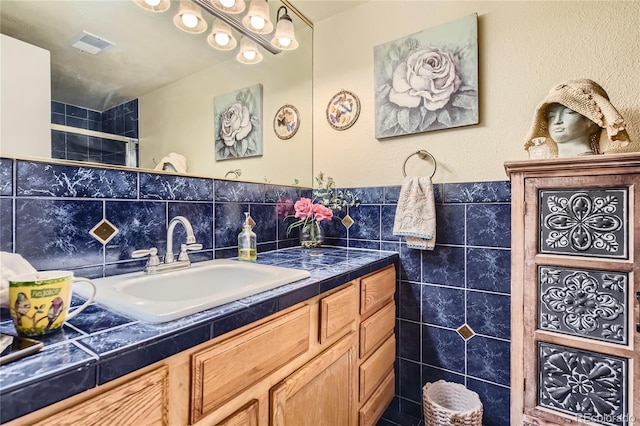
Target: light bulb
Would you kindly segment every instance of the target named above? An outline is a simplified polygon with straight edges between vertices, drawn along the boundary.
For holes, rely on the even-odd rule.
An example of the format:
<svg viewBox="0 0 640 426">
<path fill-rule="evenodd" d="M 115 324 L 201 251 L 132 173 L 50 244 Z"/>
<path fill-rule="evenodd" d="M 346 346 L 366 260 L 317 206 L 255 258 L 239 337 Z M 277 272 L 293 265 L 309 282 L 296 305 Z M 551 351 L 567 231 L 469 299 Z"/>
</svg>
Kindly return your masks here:
<svg viewBox="0 0 640 426">
<path fill-rule="evenodd" d="M 228 8 L 232 8 L 235 4 L 235 0 L 220 0 L 220 2 L 224 7 Z"/>
<path fill-rule="evenodd" d="M 230 36 L 224 33 L 217 33 L 213 36 L 217 44 L 221 46 L 227 46 L 230 41 Z"/>
<path fill-rule="evenodd" d="M 148 4 L 150 6 L 155 7 L 159 5 L 160 4 L 160 0 L 144 0 L 146 4 Z"/>
<path fill-rule="evenodd" d="M 252 61 L 254 60 L 256 56 L 256 52 L 252 50 L 248 51 L 244 51 L 243 53 L 243 55 L 248 61 Z"/>
<path fill-rule="evenodd" d="M 257 16 L 251 16 L 250 21 L 252 27 L 258 30 L 262 30 L 265 26 L 265 19 L 261 17 Z"/>
<path fill-rule="evenodd" d="M 188 28 L 195 28 L 198 24 L 198 18 L 194 15 L 184 13 L 181 17 L 183 24 Z"/>
<path fill-rule="evenodd" d="M 278 41 L 282 47 L 288 47 L 291 43 L 291 39 L 287 37 L 280 37 L 279 39 L 278 37 Z"/>
</svg>

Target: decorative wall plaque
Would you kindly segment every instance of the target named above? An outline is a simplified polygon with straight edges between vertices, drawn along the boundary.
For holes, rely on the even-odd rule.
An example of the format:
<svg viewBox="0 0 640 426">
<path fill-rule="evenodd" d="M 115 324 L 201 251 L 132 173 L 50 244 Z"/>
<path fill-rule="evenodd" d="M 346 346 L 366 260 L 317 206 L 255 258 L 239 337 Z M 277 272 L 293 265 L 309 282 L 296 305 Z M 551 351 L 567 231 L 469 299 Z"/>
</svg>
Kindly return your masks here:
<svg viewBox="0 0 640 426">
<path fill-rule="evenodd" d="M 571 255 L 585 257 L 597 257 L 627 259 L 629 255 L 627 238 L 629 225 L 628 206 L 628 188 L 620 189 L 609 189 L 594 188 L 578 190 L 539 190 L 539 233 L 539 253 Z"/>
<path fill-rule="evenodd" d="M 629 360 L 547 343 L 539 341 L 538 348 L 539 363 L 538 370 L 539 378 L 538 405 L 568 414 L 575 418 L 577 422 L 591 422 L 615 426 L 628 424 L 628 397 L 626 385 Z"/>
<path fill-rule="evenodd" d="M 538 266 L 539 305 L 538 310 L 538 327 L 544 330 L 621 344 L 627 344 L 628 340 L 628 274 L 605 271 L 582 270 L 558 267 Z"/>
</svg>

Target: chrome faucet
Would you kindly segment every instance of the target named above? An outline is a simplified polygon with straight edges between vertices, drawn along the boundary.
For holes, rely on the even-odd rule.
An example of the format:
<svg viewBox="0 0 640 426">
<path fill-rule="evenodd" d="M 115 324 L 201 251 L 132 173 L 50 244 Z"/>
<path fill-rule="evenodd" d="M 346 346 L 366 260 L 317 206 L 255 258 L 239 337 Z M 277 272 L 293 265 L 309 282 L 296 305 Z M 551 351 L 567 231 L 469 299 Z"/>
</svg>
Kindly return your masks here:
<svg viewBox="0 0 640 426">
<path fill-rule="evenodd" d="M 180 222 L 184 227 L 187 233 L 186 242 L 186 248 L 187 250 L 191 249 L 192 250 L 196 248 L 190 248 L 190 245 L 196 242 L 192 226 L 188 220 L 188 219 L 183 216 L 175 216 L 170 222 L 167 231 L 167 250 L 165 256 L 164 263 L 173 263 L 175 260 L 173 252 L 173 235 L 176 225 Z M 186 260 L 188 261 L 188 255 L 186 255 L 186 250 L 183 251 L 186 256 Z M 183 253 L 181 249 L 181 252 L 178 261 Z M 201 249 L 202 245 L 198 248 Z"/>
<path fill-rule="evenodd" d="M 202 244 L 197 244 L 192 226 L 185 216 L 176 216 L 170 222 L 167 231 L 167 250 L 164 259 L 164 263 L 161 262 L 157 254 L 157 248 L 153 247 L 147 250 L 136 250 L 131 254 L 132 258 L 137 258 L 149 255 L 149 259 L 144 269 L 145 274 L 153 274 L 186 268 L 190 267 L 191 263 L 187 251 L 190 250 L 199 250 L 203 248 Z M 176 261 L 173 251 L 173 236 L 175 228 L 179 222 L 183 225 L 187 233 L 186 244 L 182 244 L 180 253 Z"/>
</svg>

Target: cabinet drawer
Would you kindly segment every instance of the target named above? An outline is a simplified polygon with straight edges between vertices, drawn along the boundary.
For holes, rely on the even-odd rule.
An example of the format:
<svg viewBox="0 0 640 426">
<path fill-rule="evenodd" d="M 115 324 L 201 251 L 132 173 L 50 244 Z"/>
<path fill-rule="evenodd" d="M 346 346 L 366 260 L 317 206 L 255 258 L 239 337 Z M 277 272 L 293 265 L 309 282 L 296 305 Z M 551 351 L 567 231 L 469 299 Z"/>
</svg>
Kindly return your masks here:
<svg viewBox="0 0 640 426">
<path fill-rule="evenodd" d="M 161 367 L 74 406 L 52 415 L 37 423 L 33 423 L 34 426 L 61 425 L 95 425 L 99 424 L 114 425 L 168 425 L 168 415 L 168 367 Z"/>
<path fill-rule="evenodd" d="M 192 357 L 192 385 L 191 420 L 193 424 L 202 417 L 253 384 L 308 350 L 310 334 L 310 306 L 305 306 L 255 328 L 196 353 Z"/>
<path fill-rule="evenodd" d="M 395 377 L 393 368 L 387 375 L 368 401 L 363 405 L 359 411 L 359 426 L 373 426 L 377 424 L 384 411 L 393 399 L 395 394 Z"/>
<path fill-rule="evenodd" d="M 346 327 L 354 324 L 357 313 L 357 303 L 356 286 L 353 284 L 336 293 L 324 298 L 320 302 L 320 342 L 323 343 L 326 341 L 342 334 L 346 334 L 351 328 Z"/>
<path fill-rule="evenodd" d="M 388 336 L 393 333 L 395 324 L 395 303 L 391 302 L 360 324 L 360 357 L 364 358 L 383 343 Z"/>
<path fill-rule="evenodd" d="M 359 399 L 361 402 L 367 399 L 387 375 L 389 371 L 393 369 L 395 358 L 395 353 L 396 341 L 393 335 L 384 342 L 382 346 L 369 357 L 366 361 L 361 364 L 359 371 Z"/>
<path fill-rule="evenodd" d="M 394 265 L 361 279 L 361 288 L 360 313 L 363 318 L 368 316 L 393 299 L 396 286 L 396 275 Z"/>
</svg>

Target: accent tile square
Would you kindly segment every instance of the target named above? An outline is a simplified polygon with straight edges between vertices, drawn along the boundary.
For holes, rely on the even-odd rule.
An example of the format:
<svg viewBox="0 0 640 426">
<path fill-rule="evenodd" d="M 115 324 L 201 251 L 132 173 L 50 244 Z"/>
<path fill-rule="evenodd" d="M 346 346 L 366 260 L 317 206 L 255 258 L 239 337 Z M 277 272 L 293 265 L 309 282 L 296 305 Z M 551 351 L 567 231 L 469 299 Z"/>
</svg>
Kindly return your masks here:
<svg viewBox="0 0 640 426">
<path fill-rule="evenodd" d="M 465 341 L 468 340 L 475 335 L 474 331 L 466 324 L 465 324 L 460 327 L 456 330 Z"/>
<path fill-rule="evenodd" d="M 90 234 L 100 242 L 104 244 L 108 243 L 119 231 L 115 226 L 105 219 L 104 219 L 94 226 L 95 227 L 90 230 Z"/>
</svg>

